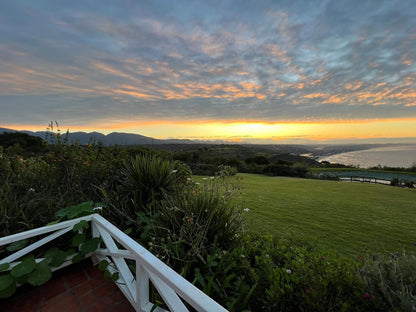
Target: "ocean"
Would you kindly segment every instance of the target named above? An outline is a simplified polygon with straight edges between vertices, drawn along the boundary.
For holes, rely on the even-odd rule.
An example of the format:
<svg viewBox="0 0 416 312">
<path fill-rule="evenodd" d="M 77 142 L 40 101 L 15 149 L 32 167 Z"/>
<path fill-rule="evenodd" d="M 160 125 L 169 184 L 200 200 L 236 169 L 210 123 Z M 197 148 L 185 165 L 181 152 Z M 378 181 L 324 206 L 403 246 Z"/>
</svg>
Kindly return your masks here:
<svg viewBox="0 0 416 312">
<path fill-rule="evenodd" d="M 367 168 L 376 166 L 401 167 L 410 167 L 416 163 L 416 144 L 404 144 L 402 145 L 394 145 L 350 152 L 331 155 L 329 156 L 320 157 L 318 161 L 328 161 L 332 163 L 339 163 L 347 165 L 355 165 L 361 168 Z"/>
</svg>

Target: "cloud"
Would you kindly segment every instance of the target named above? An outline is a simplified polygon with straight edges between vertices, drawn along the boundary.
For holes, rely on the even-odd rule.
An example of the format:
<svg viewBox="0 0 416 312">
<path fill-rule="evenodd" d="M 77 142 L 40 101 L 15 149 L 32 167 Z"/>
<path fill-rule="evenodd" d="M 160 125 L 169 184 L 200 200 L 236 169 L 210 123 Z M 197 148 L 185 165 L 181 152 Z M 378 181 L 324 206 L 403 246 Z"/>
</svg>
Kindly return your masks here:
<svg viewBox="0 0 416 312">
<path fill-rule="evenodd" d="M 394 118 L 415 116 L 416 90 L 415 82 L 416 76 L 416 7 L 412 1 L 319 1 L 260 1 L 255 3 L 225 2 L 156 2 L 136 3 L 122 0 L 116 7 L 104 0 L 98 7 L 92 1 L 77 1 L 65 3 L 44 0 L 33 2 L 3 1 L 0 6 L 0 107 L 2 111 L 0 122 L 24 123 L 28 121 L 43 122 L 52 118 L 74 124 L 89 123 L 95 120 L 147 119 L 204 120 L 250 119 L 270 122 L 330 119 Z"/>
</svg>

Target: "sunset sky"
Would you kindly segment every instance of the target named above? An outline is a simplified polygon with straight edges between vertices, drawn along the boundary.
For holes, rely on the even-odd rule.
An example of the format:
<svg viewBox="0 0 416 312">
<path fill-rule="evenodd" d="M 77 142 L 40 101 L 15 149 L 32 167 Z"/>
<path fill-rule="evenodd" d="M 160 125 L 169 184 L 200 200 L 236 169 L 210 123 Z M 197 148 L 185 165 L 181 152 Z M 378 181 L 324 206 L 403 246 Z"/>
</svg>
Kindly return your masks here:
<svg viewBox="0 0 416 312">
<path fill-rule="evenodd" d="M 208 140 L 220 139 L 239 142 L 268 143 L 352 142 L 364 139 L 370 142 L 416 140 L 416 0 L 396 0 L 260 1 L 111 1 L 1 0 L 0 5 L 0 127 L 31 130 L 45 130 L 51 120 L 57 120 L 62 130 L 110 133 L 114 131 L 136 133 L 157 138 L 184 138 Z"/>
</svg>

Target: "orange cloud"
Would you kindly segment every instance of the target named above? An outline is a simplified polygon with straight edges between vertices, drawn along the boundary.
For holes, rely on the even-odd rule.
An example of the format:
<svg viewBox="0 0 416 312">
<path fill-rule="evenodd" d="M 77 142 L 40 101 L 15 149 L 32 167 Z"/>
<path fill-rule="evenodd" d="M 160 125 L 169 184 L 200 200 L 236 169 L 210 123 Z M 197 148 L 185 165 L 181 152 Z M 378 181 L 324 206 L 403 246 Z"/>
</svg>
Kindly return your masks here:
<svg viewBox="0 0 416 312">
<path fill-rule="evenodd" d="M 329 98 L 322 102 L 323 103 L 325 104 L 330 103 L 340 103 L 345 101 L 345 96 L 340 96 L 332 95 L 334 96 L 330 96 Z"/>
<path fill-rule="evenodd" d="M 113 90 L 113 92 L 121 94 L 124 94 L 129 95 L 136 98 L 147 98 L 147 99 L 151 98 L 155 98 L 155 96 L 138 92 L 136 91 L 129 90 L 125 90 L 119 89 L 121 90 Z"/>
<path fill-rule="evenodd" d="M 313 94 L 309 94 L 302 97 L 307 98 L 313 98 L 328 97 L 329 95 L 330 94 L 322 93 L 311 93 Z"/>
<path fill-rule="evenodd" d="M 347 83 L 344 87 L 345 89 L 354 91 L 360 88 L 361 87 L 363 83 L 360 81 L 356 81 L 352 83 Z"/>
<path fill-rule="evenodd" d="M 400 60 L 403 65 L 405 65 L 409 66 L 413 64 L 413 63 L 410 59 L 408 54 L 406 53 L 407 54 L 403 54 Z"/>
<path fill-rule="evenodd" d="M 242 81 L 244 82 L 240 82 L 240 84 L 243 88 L 244 89 L 259 89 L 260 87 L 260 85 L 250 82 L 246 82 Z"/>
</svg>

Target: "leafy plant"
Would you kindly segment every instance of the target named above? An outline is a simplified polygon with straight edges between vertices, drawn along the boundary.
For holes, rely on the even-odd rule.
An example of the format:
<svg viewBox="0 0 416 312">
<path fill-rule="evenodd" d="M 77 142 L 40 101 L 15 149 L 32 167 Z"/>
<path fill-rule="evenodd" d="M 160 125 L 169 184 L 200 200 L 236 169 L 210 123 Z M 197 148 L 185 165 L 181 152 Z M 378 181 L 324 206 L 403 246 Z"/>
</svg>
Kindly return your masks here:
<svg viewBox="0 0 416 312">
<path fill-rule="evenodd" d="M 73 226 L 73 232 L 77 233 L 70 239 L 71 245 L 74 249 L 70 248 L 66 251 L 53 247 L 43 252 L 45 258 L 41 261 L 35 261 L 34 255 L 28 255 L 19 263 L 11 268 L 10 272 L 3 273 L 10 269 L 10 264 L 6 263 L 0 266 L 0 294 L 0 298 L 4 298 L 9 297 L 14 294 L 18 285 L 28 283 L 34 286 L 38 286 L 43 284 L 50 280 L 52 276 L 52 268 L 56 268 L 60 266 L 69 258 L 75 263 L 84 259 L 86 255 L 96 250 L 101 242 L 101 238 L 92 238 L 88 239 L 89 235 L 85 232 L 89 229 L 89 224 L 84 220 L 82 220 Z M 93 202 L 85 202 L 78 205 L 68 207 L 57 212 L 56 215 L 60 220 L 64 218 L 71 219 L 90 214 L 94 212 L 94 206 Z M 6 248 L 7 251 L 12 252 L 19 250 L 27 245 L 27 240 L 22 240 L 11 243 Z M 76 253 L 75 249 L 79 250 Z"/>
<path fill-rule="evenodd" d="M 363 266 L 360 271 L 365 282 L 368 295 L 375 299 L 382 310 L 397 311 L 407 311 L 412 312 L 416 310 L 416 254 L 404 252 L 368 254 L 362 257 L 362 262 Z"/>
</svg>

